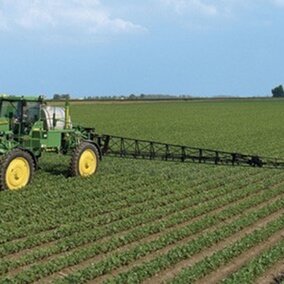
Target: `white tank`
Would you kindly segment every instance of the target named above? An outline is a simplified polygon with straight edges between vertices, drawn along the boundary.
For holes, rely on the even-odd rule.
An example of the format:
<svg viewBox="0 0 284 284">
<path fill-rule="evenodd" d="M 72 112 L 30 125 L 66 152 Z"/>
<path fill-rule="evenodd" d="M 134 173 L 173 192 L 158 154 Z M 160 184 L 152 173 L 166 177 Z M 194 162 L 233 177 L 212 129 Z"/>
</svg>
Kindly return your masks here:
<svg viewBox="0 0 284 284">
<path fill-rule="evenodd" d="M 46 127 L 48 130 L 53 129 L 57 129 L 59 130 L 64 129 L 65 123 L 65 109 L 61 107 L 45 106 L 42 108 L 41 114 L 46 123 Z M 53 126 L 54 124 L 54 117 L 55 119 L 55 127 Z M 71 122 L 71 120 L 69 125 L 72 127 Z"/>
</svg>

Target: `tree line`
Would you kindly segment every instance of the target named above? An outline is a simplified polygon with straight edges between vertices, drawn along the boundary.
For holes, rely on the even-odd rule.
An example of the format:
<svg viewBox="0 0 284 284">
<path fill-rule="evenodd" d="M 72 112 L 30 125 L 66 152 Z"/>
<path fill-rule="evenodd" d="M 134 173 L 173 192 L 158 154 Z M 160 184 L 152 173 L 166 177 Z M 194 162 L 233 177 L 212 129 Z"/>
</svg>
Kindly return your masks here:
<svg viewBox="0 0 284 284">
<path fill-rule="evenodd" d="M 278 86 L 274 88 L 273 88 L 271 92 L 272 92 L 272 96 L 277 98 L 282 97 L 284 97 L 284 90 L 282 85 L 280 85 Z"/>
<path fill-rule="evenodd" d="M 81 100 L 149 100 L 154 99 L 152 100 L 181 99 L 191 99 L 195 98 L 190 95 L 175 95 L 155 94 L 131 94 L 128 96 L 86 96 Z M 280 98 L 283 97 L 284 99 L 284 89 L 282 85 L 279 85 L 271 90 L 272 96 L 272 97 L 276 98 Z M 53 99 L 54 100 L 67 100 L 71 99 L 71 98 L 70 94 L 54 94 Z M 227 97 L 230 98 L 230 96 Z"/>
</svg>

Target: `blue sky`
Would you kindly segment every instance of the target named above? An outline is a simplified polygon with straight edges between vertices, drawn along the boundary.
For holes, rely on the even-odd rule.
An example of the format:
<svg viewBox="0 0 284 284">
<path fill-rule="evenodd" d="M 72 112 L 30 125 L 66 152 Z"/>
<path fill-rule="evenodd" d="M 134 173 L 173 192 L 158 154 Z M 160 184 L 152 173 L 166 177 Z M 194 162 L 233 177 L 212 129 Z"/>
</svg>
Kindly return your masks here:
<svg viewBox="0 0 284 284">
<path fill-rule="evenodd" d="M 0 0 L 0 93 L 19 94 L 44 94 L 51 97 L 54 93 L 70 93 L 73 97 L 138 94 L 143 93 L 186 94 L 196 96 L 218 96 L 225 95 L 248 96 L 269 96 L 271 88 L 284 82 L 284 0 L 149 0 L 139 1 L 119 0 Z"/>
</svg>

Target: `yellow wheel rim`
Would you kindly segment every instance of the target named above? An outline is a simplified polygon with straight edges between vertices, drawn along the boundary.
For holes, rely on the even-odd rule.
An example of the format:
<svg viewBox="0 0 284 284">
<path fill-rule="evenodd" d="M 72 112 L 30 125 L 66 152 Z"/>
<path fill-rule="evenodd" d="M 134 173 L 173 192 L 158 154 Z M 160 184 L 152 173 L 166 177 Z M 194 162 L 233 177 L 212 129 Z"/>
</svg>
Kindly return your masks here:
<svg viewBox="0 0 284 284">
<path fill-rule="evenodd" d="M 28 162 L 25 158 L 21 157 L 20 157 L 13 159 L 10 163 L 6 171 L 6 175 L 5 180 L 6 178 L 6 184 L 9 190 L 16 190 L 21 188 L 27 185 L 29 181 L 30 177 L 30 166 Z"/>
<path fill-rule="evenodd" d="M 80 175 L 84 177 L 89 176 L 95 173 L 97 166 L 97 158 L 95 152 L 90 149 L 86 149 L 81 155 L 79 161 L 79 171 Z"/>
</svg>

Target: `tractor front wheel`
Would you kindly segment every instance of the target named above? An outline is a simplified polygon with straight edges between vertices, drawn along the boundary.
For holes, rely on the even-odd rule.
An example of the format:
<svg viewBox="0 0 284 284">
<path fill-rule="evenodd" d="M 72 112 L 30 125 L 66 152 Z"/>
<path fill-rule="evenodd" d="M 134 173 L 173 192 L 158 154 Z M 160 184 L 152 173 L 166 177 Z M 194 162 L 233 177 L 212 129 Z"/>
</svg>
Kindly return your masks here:
<svg viewBox="0 0 284 284">
<path fill-rule="evenodd" d="M 35 167 L 33 159 L 29 153 L 24 151 L 20 149 L 15 149 L 10 152 L 0 158 L 0 190 L 6 190 L 4 189 L 13 190 L 17 190 L 22 188 L 29 184 L 33 176 Z"/>
<path fill-rule="evenodd" d="M 75 149 L 71 158 L 70 171 L 71 176 L 76 176 L 87 177 L 93 175 L 97 170 L 99 162 L 99 155 L 96 147 L 92 144 L 87 142 L 83 142 Z"/>
</svg>

